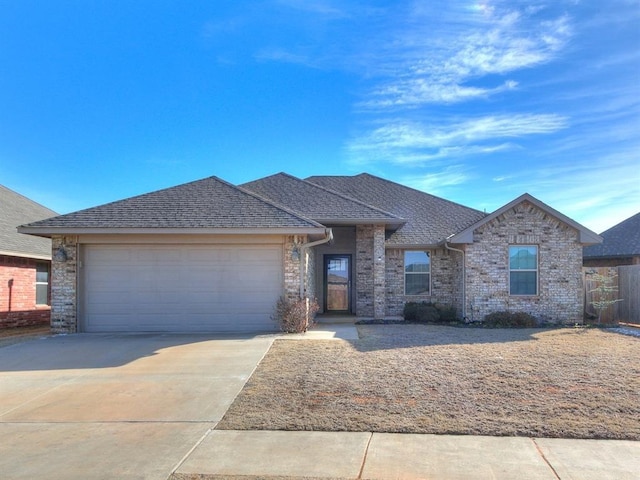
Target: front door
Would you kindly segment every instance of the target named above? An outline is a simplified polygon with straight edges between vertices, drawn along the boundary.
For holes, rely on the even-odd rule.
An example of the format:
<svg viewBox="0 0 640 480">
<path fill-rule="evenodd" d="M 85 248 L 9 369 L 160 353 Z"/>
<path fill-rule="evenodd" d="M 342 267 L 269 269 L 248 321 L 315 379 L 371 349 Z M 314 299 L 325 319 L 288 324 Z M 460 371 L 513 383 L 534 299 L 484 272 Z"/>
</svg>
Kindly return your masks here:
<svg viewBox="0 0 640 480">
<path fill-rule="evenodd" d="M 324 255 L 324 287 L 325 293 L 324 300 L 324 313 L 350 313 L 351 283 L 351 255 Z"/>
</svg>

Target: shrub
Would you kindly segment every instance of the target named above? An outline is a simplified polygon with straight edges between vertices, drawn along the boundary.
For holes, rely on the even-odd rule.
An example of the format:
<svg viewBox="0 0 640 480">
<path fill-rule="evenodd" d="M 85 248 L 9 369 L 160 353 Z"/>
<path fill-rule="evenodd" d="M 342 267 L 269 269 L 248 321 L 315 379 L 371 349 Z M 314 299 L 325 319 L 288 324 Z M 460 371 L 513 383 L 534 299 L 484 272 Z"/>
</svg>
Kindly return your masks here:
<svg viewBox="0 0 640 480">
<path fill-rule="evenodd" d="M 456 308 L 450 305 L 436 304 L 437 309 L 439 314 L 439 319 L 440 323 L 450 323 L 457 322 L 458 320 Z"/>
<path fill-rule="evenodd" d="M 283 332 L 290 333 L 302 333 L 307 331 L 314 323 L 315 316 L 319 309 L 319 307 L 315 299 L 308 299 L 304 298 L 294 301 L 289 301 L 284 297 L 280 297 L 276 305 L 275 311 L 272 318 Z"/>
<path fill-rule="evenodd" d="M 403 314 L 405 321 L 409 321 L 423 323 L 452 323 L 457 321 L 457 313 L 455 307 L 448 305 L 438 304 L 422 301 L 424 302 L 407 302 L 404 307 Z"/>
<path fill-rule="evenodd" d="M 433 304 L 426 302 L 406 302 L 403 312 L 405 321 L 411 321 L 423 323 L 436 323 L 439 321 L 440 317 L 438 310 Z"/>
<path fill-rule="evenodd" d="M 537 321 L 535 317 L 525 312 L 520 312 L 498 311 L 489 314 L 485 316 L 482 322 L 483 326 L 497 328 L 512 327 L 529 328 L 538 326 Z"/>
</svg>

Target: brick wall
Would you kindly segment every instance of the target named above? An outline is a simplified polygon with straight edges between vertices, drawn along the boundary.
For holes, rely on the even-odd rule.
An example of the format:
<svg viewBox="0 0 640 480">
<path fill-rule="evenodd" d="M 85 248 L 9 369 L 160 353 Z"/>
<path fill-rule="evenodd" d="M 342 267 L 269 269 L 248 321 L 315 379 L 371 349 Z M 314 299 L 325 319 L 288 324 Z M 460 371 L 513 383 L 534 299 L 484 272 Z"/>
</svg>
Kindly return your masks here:
<svg viewBox="0 0 640 480">
<path fill-rule="evenodd" d="M 582 281 L 581 277 L 582 249 L 577 231 L 547 214 L 526 200 L 474 231 L 474 243 L 467 245 L 467 316 L 470 320 L 479 321 L 488 313 L 499 311 L 526 312 L 532 314 L 540 321 L 555 323 L 570 323 L 582 320 Z M 509 291 L 509 245 L 538 245 L 538 296 L 510 296 Z"/>
<path fill-rule="evenodd" d="M 77 254 L 78 250 L 76 237 L 55 235 L 52 239 L 52 249 L 53 253 L 51 281 L 51 327 L 53 333 L 74 333 L 78 331 L 77 322 Z M 59 258 L 56 254 L 61 247 L 66 254 L 66 259 Z"/>
<path fill-rule="evenodd" d="M 462 316 L 462 254 L 444 249 L 437 249 L 429 250 L 431 262 L 431 291 L 429 295 L 409 296 L 404 295 L 404 249 L 388 249 L 386 253 L 386 316 L 401 316 L 406 302 L 423 301 L 438 303 L 454 306 L 459 315 Z"/>
<path fill-rule="evenodd" d="M 300 259 L 294 259 L 293 250 L 298 249 L 298 255 L 303 256 L 303 263 L 307 260 L 304 258 L 305 252 L 301 251 L 299 245 L 306 242 L 306 237 L 300 236 L 288 236 L 285 238 L 284 251 L 284 296 L 289 302 L 294 302 L 300 298 L 300 292 L 301 264 Z"/>
<path fill-rule="evenodd" d="M 45 305 L 36 305 L 36 266 L 39 261 L 34 259 L 10 256 L 0 255 L 0 328 L 48 324 L 50 320 L 50 307 Z"/>
<path fill-rule="evenodd" d="M 378 319 L 384 318 L 386 312 L 385 244 L 385 230 L 383 225 L 357 225 L 356 230 L 356 316 L 361 317 L 370 317 Z"/>
</svg>

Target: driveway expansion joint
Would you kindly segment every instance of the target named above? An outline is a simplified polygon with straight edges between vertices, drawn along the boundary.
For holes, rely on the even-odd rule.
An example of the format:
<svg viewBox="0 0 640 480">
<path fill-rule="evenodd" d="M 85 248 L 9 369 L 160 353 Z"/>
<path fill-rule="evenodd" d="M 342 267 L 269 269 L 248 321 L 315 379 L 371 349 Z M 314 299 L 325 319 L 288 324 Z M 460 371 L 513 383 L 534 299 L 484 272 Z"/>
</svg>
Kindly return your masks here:
<svg viewBox="0 0 640 480">
<path fill-rule="evenodd" d="M 553 466 L 549 461 L 544 454 L 544 453 L 538 444 L 535 438 L 530 438 L 530 439 L 534 445 L 539 455 L 551 470 L 557 480 L 561 480 L 561 478 Z"/>
</svg>

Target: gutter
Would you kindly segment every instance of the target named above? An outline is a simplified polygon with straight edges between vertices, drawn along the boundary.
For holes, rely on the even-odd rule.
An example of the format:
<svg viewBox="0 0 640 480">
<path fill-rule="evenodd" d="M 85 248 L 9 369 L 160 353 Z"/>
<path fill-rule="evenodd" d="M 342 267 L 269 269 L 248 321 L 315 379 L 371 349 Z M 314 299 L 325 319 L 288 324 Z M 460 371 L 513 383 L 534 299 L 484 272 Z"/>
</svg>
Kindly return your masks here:
<svg viewBox="0 0 640 480">
<path fill-rule="evenodd" d="M 333 238 L 333 233 L 331 228 L 327 228 L 325 231 L 325 238 L 315 241 L 302 244 L 297 247 L 299 250 L 300 274 L 300 298 L 304 298 L 304 282 L 306 275 L 304 267 L 304 258 L 303 251 L 309 248 L 326 243 L 330 242 Z"/>
<path fill-rule="evenodd" d="M 466 256 L 464 250 L 459 249 L 449 246 L 448 240 L 456 234 L 452 234 L 445 239 L 444 245 L 447 250 L 458 252 L 462 254 L 462 314 L 463 320 L 466 320 Z"/>
</svg>

